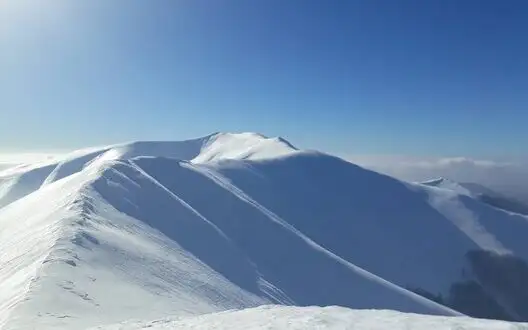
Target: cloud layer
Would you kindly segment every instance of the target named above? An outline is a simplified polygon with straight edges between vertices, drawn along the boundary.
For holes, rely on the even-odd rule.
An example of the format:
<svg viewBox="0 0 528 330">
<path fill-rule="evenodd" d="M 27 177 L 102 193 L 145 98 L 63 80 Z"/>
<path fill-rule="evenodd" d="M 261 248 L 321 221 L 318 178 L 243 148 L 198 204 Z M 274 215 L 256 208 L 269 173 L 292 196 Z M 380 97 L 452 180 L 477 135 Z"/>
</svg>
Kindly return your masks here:
<svg viewBox="0 0 528 330">
<path fill-rule="evenodd" d="M 47 160 L 53 159 L 53 158 L 61 155 L 62 154 L 42 153 L 0 153 L 0 172 L 11 167 L 23 164 L 35 163 Z"/>
<path fill-rule="evenodd" d="M 0 162 L 0 171 L 2 171 L 2 170 L 18 165 L 15 163 L 16 164 L 10 163 Z"/>
</svg>

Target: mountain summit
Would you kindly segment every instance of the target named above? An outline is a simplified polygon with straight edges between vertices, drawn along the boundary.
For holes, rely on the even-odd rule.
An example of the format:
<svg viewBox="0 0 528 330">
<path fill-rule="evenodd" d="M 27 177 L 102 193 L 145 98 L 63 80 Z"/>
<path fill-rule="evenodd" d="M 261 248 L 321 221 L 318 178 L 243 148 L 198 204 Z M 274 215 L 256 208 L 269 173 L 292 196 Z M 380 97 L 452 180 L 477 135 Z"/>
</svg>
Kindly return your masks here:
<svg viewBox="0 0 528 330">
<path fill-rule="evenodd" d="M 271 304 L 305 306 L 339 306 L 362 309 L 382 309 L 434 315 L 466 315 L 519 321 L 528 320 L 525 299 L 528 287 L 526 261 L 528 257 L 528 218 L 496 209 L 468 195 L 452 193 L 425 185 L 406 183 L 365 169 L 324 153 L 298 150 L 282 138 L 270 138 L 254 133 L 217 133 L 203 138 L 178 142 L 138 142 L 82 150 L 46 163 L 24 165 L 0 173 L 0 328 L 79 329 L 123 322 L 132 319 L 152 320 L 168 317 L 199 315 Z"/>
</svg>

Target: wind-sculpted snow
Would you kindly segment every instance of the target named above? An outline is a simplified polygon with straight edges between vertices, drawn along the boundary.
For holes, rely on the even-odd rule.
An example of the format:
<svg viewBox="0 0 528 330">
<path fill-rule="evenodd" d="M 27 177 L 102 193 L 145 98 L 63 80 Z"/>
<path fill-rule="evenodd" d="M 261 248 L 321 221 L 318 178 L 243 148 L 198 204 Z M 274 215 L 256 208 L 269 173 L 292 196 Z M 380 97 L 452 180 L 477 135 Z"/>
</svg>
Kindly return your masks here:
<svg viewBox="0 0 528 330">
<path fill-rule="evenodd" d="M 402 182 L 321 153 L 300 151 L 281 138 L 270 139 L 254 133 L 232 134 L 217 133 L 203 138 L 180 142 L 140 142 L 81 150 L 57 160 L 10 169 L 0 172 L 0 264 L 0 329 L 80 329 L 140 319 L 145 320 L 194 315 L 273 304 L 307 306 L 340 306 L 365 309 L 390 309 L 405 312 L 441 315 L 459 315 L 450 306 L 458 306 L 459 296 L 452 297 L 453 285 L 483 278 L 494 291 L 490 293 L 502 310 L 496 315 L 511 315 L 515 319 L 524 319 L 524 309 L 517 304 L 524 294 L 517 283 L 507 288 L 510 300 L 504 298 L 493 279 L 472 274 L 472 266 L 489 270 L 482 260 L 500 264 L 499 271 L 507 271 L 517 260 L 509 258 L 506 264 L 493 256 L 468 260 L 468 253 L 475 251 L 493 251 L 522 260 L 528 259 L 528 222 L 526 217 L 498 210 L 468 196 L 444 189 Z"/>
</svg>

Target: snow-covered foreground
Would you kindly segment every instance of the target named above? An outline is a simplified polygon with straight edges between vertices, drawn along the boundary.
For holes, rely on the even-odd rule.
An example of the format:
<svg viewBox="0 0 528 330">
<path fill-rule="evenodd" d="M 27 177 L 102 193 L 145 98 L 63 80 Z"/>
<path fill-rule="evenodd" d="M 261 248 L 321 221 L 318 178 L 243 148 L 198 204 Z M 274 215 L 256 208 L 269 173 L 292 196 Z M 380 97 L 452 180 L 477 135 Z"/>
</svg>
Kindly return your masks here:
<svg viewBox="0 0 528 330">
<path fill-rule="evenodd" d="M 281 138 L 270 139 L 254 133 L 218 134 L 183 142 L 141 142 L 82 150 L 56 160 L 16 167 L 0 172 L 0 329 L 80 329 L 124 322 L 131 319 L 155 320 L 170 317 L 186 317 L 271 304 L 309 306 L 340 306 L 365 309 L 384 309 L 434 315 L 458 315 L 459 296 L 451 297 L 454 283 L 487 280 L 478 277 L 467 258 L 469 251 L 487 251 L 526 260 L 528 256 L 528 218 L 499 210 L 452 190 L 406 183 L 364 169 L 334 157 L 316 152 L 300 151 Z M 488 286 L 485 293 L 498 302 L 500 310 L 513 319 L 524 319 L 524 310 L 500 288 Z M 419 290 L 448 297 L 457 308 L 450 308 L 415 293 Z M 297 309 L 265 308 L 238 312 L 243 313 L 299 314 Z M 331 315 L 356 312 L 337 309 L 327 309 L 313 312 Z M 236 312 L 209 317 L 238 317 Z M 201 316 L 180 322 L 200 322 Z"/>
<path fill-rule="evenodd" d="M 384 310 L 355 310 L 339 307 L 301 307 L 264 306 L 240 311 L 230 311 L 211 314 L 195 317 L 175 319 L 170 318 L 148 322 L 128 322 L 116 325 L 97 327 L 96 330 L 134 330 L 147 329 L 151 330 L 172 329 L 191 329 L 244 330 L 248 329 L 257 330 L 346 330 L 421 330 L 425 329 L 446 330 L 528 330 L 528 324 L 514 323 L 476 319 L 465 317 L 451 317 L 429 316 Z"/>
</svg>

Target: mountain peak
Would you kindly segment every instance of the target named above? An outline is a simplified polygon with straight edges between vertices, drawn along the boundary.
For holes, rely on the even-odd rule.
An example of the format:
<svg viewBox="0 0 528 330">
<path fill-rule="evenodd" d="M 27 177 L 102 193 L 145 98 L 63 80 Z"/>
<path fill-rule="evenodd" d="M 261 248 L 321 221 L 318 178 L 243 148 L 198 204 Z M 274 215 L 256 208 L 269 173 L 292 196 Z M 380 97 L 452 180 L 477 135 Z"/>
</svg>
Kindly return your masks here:
<svg viewBox="0 0 528 330">
<path fill-rule="evenodd" d="M 280 137 L 275 137 L 271 138 L 259 133 L 253 132 L 243 132 L 239 133 L 225 132 L 216 132 L 205 136 L 193 139 L 177 141 L 134 141 L 105 147 L 106 151 L 112 151 L 120 159 L 128 159 L 141 156 L 144 157 L 160 157 L 175 158 L 183 160 L 201 162 L 215 160 L 235 158 L 245 158 L 254 159 L 280 156 L 286 153 L 297 150 L 291 143 Z"/>
<path fill-rule="evenodd" d="M 199 163 L 215 161 L 226 159 L 261 159 L 279 157 L 288 154 L 297 150 L 291 143 L 280 137 L 270 138 L 258 133 L 248 132 L 242 133 L 218 133 L 210 137 L 202 147 L 199 154 L 191 160 L 194 162 Z"/>
</svg>

